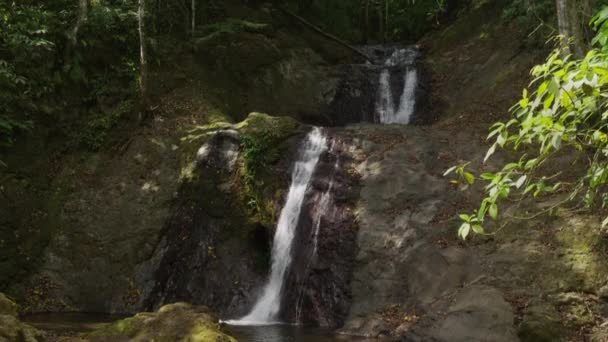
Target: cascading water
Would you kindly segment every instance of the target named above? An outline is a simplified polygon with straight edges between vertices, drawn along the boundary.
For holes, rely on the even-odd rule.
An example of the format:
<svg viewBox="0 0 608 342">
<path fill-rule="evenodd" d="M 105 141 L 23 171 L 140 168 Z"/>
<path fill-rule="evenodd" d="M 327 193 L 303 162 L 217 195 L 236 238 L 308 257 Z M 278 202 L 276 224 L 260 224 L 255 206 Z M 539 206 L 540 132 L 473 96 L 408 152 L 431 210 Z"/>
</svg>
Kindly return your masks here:
<svg viewBox="0 0 608 342">
<path fill-rule="evenodd" d="M 415 109 L 416 99 L 415 93 L 418 83 L 418 77 L 416 68 L 412 66 L 416 56 L 416 51 L 409 49 L 397 49 L 384 62 L 384 68 L 380 74 L 378 92 L 376 104 L 376 112 L 380 123 L 389 124 L 409 124 Z M 397 67 L 405 67 L 403 89 L 399 100 L 399 104 L 396 109 L 391 85 L 392 70 L 402 71 Z"/>
<path fill-rule="evenodd" d="M 233 325 L 264 325 L 280 323 L 278 320 L 285 277 L 292 260 L 291 252 L 296 229 L 307 189 L 321 154 L 327 150 L 327 139 L 320 128 L 315 127 L 308 135 L 303 146 L 299 149 L 299 157 L 294 166 L 292 173 L 292 179 L 286 202 L 280 214 L 274 239 L 271 258 L 272 262 L 271 274 L 263 290 L 262 295 L 257 301 L 249 314 L 238 320 L 227 321 L 226 323 Z"/>
</svg>

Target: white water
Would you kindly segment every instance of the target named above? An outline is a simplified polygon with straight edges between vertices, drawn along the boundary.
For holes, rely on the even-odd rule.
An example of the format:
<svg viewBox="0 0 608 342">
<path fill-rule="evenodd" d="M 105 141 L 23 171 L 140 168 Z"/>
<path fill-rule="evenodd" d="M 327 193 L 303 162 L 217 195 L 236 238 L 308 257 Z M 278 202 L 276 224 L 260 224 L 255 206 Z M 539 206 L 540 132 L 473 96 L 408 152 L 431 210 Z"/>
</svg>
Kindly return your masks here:
<svg viewBox="0 0 608 342">
<path fill-rule="evenodd" d="M 415 93 L 418 82 L 418 77 L 416 69 L 412 67 L 408 67 L 405 73 L 403 90 L 399 100 L 399 106 L 395 109 L 391 85 L 391 73 L 389 68 L 402 65 L 407 65 L 413 63 L 415 55 L 411 50 L 399 49 L 386 59 L 384 63 L 385 69 L 380 73 L 378 96 L 376 104 L 376 109 L 380 122 L 386 124 L 409 124 L 415 109 L 415 101 L 416 103 Z"/>
<path fill-rule="evenodd" d="M 308 135 L 304 144 L 300 149 L 298 161 L 294 165 L 291 183 L 286 202 L 281 212 L 275 233 L 271 257 L 272 261 L 271 274 L 263 290 L 262 295 L 257 301 L 250 313 L 240 319 L 225 322 L 232 325 L 267 325 L 280 323 L 278 319 L 285 277 L 292 260 L 291 251 L 296 229 L 299 219 L 302 206 L 307 189 L 321 154 L 327 149 L 327 140 L 320 128 L 315 127 Z"/>
</svg>

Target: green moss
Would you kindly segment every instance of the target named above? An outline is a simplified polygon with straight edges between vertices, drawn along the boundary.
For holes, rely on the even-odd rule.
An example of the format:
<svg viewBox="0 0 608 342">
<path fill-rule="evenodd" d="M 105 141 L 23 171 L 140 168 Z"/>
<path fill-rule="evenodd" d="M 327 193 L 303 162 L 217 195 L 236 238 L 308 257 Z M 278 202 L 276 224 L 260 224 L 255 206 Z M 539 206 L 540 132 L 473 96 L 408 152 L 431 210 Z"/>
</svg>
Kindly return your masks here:
<svg viewBox="0 0 608 342">
<path fill-rule="evenodd" d="M 243 199 L 248 209 L 252 211 L 262 224 L 269 225 L 276 221 L 275 199 L 280 196 L 280 191 L 284 186 L 282 177 L 277 177 L 273 167 L 285 153 L 288 147 L 287 140 L 296 133 L 299 125 L 295 120 L 285 117 L 273 117 L 259 113 L 251 113 L 245 121 L 237 125 L 237 129 L 242 133 L 241 137 L 242 163 L 240 169 L 240 175 L 243 182 L 242 193 Z"/>
<path fill-rule="evenodd" d="M 274 167 L 285 154 L 288 147 L 287 140 L 299 131 L 300 124 L 295 120 L 289 117 L 274 117 L 266 114 L 253 112 L 245 120 L 237 124 L 220 121 L 195 127 L 187 132 L 182 141 L 186 147 L 182 149 L 184 154 L 181 175 L 181 180 L 193 183 L 196 177 L 194 170 L 194 157 L 196 150 L 219 130 L 226 129 L 234 129 L 240 133 L 241 143 L 241 162 L 239 166 L 239 178 L 240 190 L 239 195 L 244 206 L 249 213 L 249 217 L 254 218 L 264 225 L 271 225 L 275 220 L 275 211 L 276 199 L 281 196 L 281 191 L 285 186 L 284 177 L 277 177 Z M 206 193 L 219 192 L 215 187 L 223 181 L 207 179 L 212 183 L 204 181 L 200 182 Z M 223 196 L 206 196 L 210 198 L 223 198 Z M 217 204 L 209 205 L 209 208 L 215 208 Z"/>
<path fill-rule="evenodd" d="M 203 325 L 195 325 L 190 334 L 188 341 L 193 342 L 206 342 L 210 341 L 219 342 L 238 342 L 235 338 L 224 334 L 218 331 L 217 327 L 211 327 Z"/>
<path fill-rule="evenodd" d="M 588 222 L 575 218 L 568 218 L 564 223 L 563 228 L 556 232 L 556 239 L 562 247 L 564 251 L 563 261 L 573 274 L 578 276 L 581 282 L 580 286 L 586 289 L 594 288 L 601 285 L 604 280 L 601 275 L 607 272 L 606 266 L 603 261 L 605 257 L 599 253 L 598 246 L 601 246 L 601 231 L 594 229 L 589 229 Z"/>
<path fill-rule="evenodd" d="M 193 306 L 185 303 L 177 303 L 164 306 L 155 313 L 141 313 L 129 318 L 111 324 L 84 336 L 96 340 L 104 340 L 123 337 L 131 340 L 164 342 L 185 341 L 193 342 L 197 341 L 204 342 L 210 341 L 219 342 L 236 342 L 236 339 L 221 332 L 217 319 L 210 314 L 206 308 Z"/>
<path fill-rule="evenodd" d="M 110 337 L 125 336 L 129 337 L 133 337 L 139 324 L 139 315 L 133 317 L 122 320 L 108 325 L 104 327 L 99 330 L 93 332 L 86 335 L 86 337 L 94 338 L 103 337 Z"/>
</svg>

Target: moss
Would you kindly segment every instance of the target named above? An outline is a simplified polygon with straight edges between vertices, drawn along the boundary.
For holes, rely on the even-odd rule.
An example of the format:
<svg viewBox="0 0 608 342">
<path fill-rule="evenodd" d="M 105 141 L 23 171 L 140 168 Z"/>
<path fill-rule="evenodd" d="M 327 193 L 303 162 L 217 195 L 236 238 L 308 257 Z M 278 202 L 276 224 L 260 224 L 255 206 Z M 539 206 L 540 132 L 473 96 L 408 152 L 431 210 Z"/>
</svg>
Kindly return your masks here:
<svg viewBox="0 0 608 342">
<path fill-rule="evenodd" d="M 583 288 L 589 290 L 600 286 L 604 280 L 601 274 L 606 274 L 606 266 L 603 261 L 605 257 L 598 249 L 601 244 L 601 232 L 596 229 L 591 229 L 587 221 L 574 217 L 570 217 L 565 220 L 562 227 L 555 235 L 557 241 L 562 247 L 564 251 L 563 262 L 571 271 L 575 275 L 577 275 Z M 563 275 L 556 275 L 556 277 L 563 277 Z"/>
<path fill-rule="evenodd" d="M 241 195 L 246 206 L 263 225 L 269 226 L 276 221 L 276 201 L 284 187 L 284 178 L 277 175 L 275 167 L 281 157 L 285 155 L 288 147 L 287 140 L 296 133 L 299 125 L 295 120 L 285 117 L 273 117 L 259 113 L 251 113 L 248 118 L 236 127 L 242 134 L 241 139 L 242 161 L 239 171 L 242 182 L 242 188 Z"/>
<path fill-rule="evenodd" d="M 187 135 L 182 138 L 185 148 L 182 149 L 183 157 L 182 167 L 180 176 L 183 181 L 194 183 L 196 177 L 194 159 L 195 151 L 219 130 L 228 129 L 237 130 L 240 134 L 241 159 L 238 175 L 240 188 L 239 195 L 246 211 L 249 211 L 249 217 L 254 219 L 266 226 L 272 225 L 275 220 L 276 199 L 281 196 L 281 190 L 285 188 L 285 179 L 276 173 L 275 166 L 286 153 L 288 146 L 288 139 L 298 133 L 300 125 L 297 121 L 289 117 L 274 117 L 266 114 L 254 112 L 249 114 L 248 118 L 237 124 L 233 124 L 223 121 L 197 126 L 187 132 Z M 221 184 L 222 180 L 214 179 L 202 180 L 199 185 L 205 189 L 205 193 L 218 193 L 217 184 Z M 225 196 L 206 196 L 210 198 L 222 198 Z M 217 204 L 207 206 L 216 209 Z"/>
<path fill-rule="evenodd" d="M 185 303 L 177 303 L 164 306 L 155 313 L 141 313 L 134 316 L 108 325 L 96 331 L 85 335 L 85 337 L 95 340 L 104 340 L 123 337 L 138 341 L 146 341 L 171 342 L 175 341 L 204 342 L 210 341 L 219 342 L 236 342 L 236 339 L 221 332 L 217 319 L 210 314 L 206 308 L 193 306 Z"/>
<path fill-rule="evenodd" d="M 224 334 L 218 331 L 216 327 L 212 327 L 204 325 L 195 325 L 190 334 L 188 341 L 195 342 L 206 342 L 210 341 L 219 342 L 236 342 L 237 340 L 230 336 Z"/>
<path fill-rule="evenodd" d="M 532 305 L 527 311 L 519 328 L 518 335 L 522 342 L 548 342 L 559 341 L 563 333 L 563 329 L 560 320 L 559 314 L 553 306 L 545 304 Z"/>
<path fill-rule="evenodd" d="M 136 315 L 136 316 L 119 321 L 108 325 L 98 330 L 93 332 L 86 335 L 86 337 L 94 338 L 103 337 L 113 337 L 124 336 L 131 337 L 135 334 L 140 322 L 140 315 Z"/>
</svg>

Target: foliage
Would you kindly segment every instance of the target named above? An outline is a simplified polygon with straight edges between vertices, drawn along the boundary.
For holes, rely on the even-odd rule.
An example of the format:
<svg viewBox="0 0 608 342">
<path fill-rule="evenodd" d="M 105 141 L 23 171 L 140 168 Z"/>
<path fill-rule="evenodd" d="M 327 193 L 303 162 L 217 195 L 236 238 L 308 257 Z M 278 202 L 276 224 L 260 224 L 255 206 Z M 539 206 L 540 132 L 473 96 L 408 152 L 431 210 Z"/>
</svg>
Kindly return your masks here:
<svg viewBox="0 0 608 342">
<path fill-rule="evenodd" d="M 57 16 L 42 6 L 30 6 L 1 3 L 0 9 L 0 145 L 6 146 L 13 143 L 14 135 L 19 131 L 28 131 L 32 125 L 30 117 L 31 113 L 37 110 L 37 101 L 42 97 L 52 92 L 54 88 L 52 76 L 48 71 L 52 64 L 55 45 L 52 41 L 54 28 L 58 27 Z"/>
<path fill-rule="evenodd" d="M 439 23 L 439 19 L 447 10 L 447 0 L 387 0 L 389 8 L 388 11 L 388 38 L 396 40 L 398 39 L 415 40 Z"/>
<path fill-rule="evenodd" d="M 138 50 L 134 4 L 126 0 L 104 0 L 92 1 L 86 20 L 77 37 L 77 45 L 71 49 L 67 49 L 68 31 L 72 30 L 78 10 L 78 2 L 65 0 L 41 1 L 34 0 L 22 2 L 0 2 L 0 146 L 12 145 L 18 132 L 29 131 L 37 121 L 61 120 L 61 116 L 69 116 L 69 112 L 78 111 L 81 118 L 87 117 L 87 110 L 105 98 L 113 98 L 112 102 L 122 101 L 133 94 L 132 90 L 137 71 Z M 109 112 L 107 117 L 97 117 L 91 122 L 86 123 L 80 138 L 88 141 L 85 145 L 95 146 L 99 143 L 89 139 L 100 134 L 88 135 L 93 131 L 110 126 L 107 122 L 111 122 L 116 118 Z"/>
<path fill-rule="evenodd" d="M 537 25 L 543 23 L 546 19 L 555 17 L 555 0 L 513 0 L 504 8 L 502 15 L 502 21 L 513 21 L 517 24 L 526 26 L 533 25 Z"/>
<path fill-rule="evenodd" d="M 87 121 L 84 127 L 79 133 L 78 141 L 89 150 L 96 151 L 100 149 L 104 144 L 110 131 L 124 115 L 133 111 L 134 105 L 132 100 L 125 100 L 117 105 L 117 107 L 112 111 L 108 113 L 98 113 L 87 119 Z"/>
<path fill-rule="evenodd" d="M 530 86 L 531 90 L 524 90 L 522 98 L 511 110 L 513 118 L 506 122 L 498 122 L 492 126 L 488 138 L 494 141 L 487 153 L 485 160 L 491 157 L 497 149 L 512 149 L 520 155 L 519 159 L 505 164 L 499 172 L 480 174 L 479 179 L 487 183 L 485 190 L 486 195 L 478 209 L 471 214 L 461 214 L 463 222 L 459 230 L 459 237 L 466 238 L 472 230 L 477 233 L 484 233 L 484 227 L 488 219 L 496 220 L 499 216 L 498 207 L 500 201 L 516 196 L 519 201 L 529 197 L 536 198 L 544 194 L 557 192 L 566 194 L 561 201 L 545 210 L 551 210 L 566 203 L 579 204 L 587 208 L 607 207 L 608 201 L 607 183 L 608 177 L 608 7 L 603 9 L 591 21 L 598 34 L 593 41 L 594 47 L 579 61 L 569 56 L 561 57 L 566 53 L 559 49 L 554 50 L 545 63 L 534 67 L 531 72 L 534 79 Z M 565 154 L 580 157 L 570 167 L 574 172 L 576 165 L 581 165 L 582 173 L 571 176 L 551 166 L 552 162 Z M 449 174 L 460 169 L 456 167 L 445 172 Z M 463 170 L 459 177 L 467 177 Z M 608 224 L 608 218 L 603 224 Z"/>
</svg>

